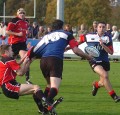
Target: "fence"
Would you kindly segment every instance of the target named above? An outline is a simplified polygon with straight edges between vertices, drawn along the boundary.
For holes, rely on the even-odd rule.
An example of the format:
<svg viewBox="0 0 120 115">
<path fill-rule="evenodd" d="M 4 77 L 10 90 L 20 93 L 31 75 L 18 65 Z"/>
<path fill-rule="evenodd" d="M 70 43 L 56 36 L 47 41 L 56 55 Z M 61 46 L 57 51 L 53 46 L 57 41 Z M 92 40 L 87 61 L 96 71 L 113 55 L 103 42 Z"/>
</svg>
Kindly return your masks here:
<svg viewBox="0 0 120 115">
<path fill-rule="evenodd" d="M 113 55 L 109 55 L 109 58 L 112 59 L 120 59 L 120 42 L 113 42 L 113 47 L 114 51 Z M 66 57 L 71 58 L 78 58 L 78 56 L 74 54 L 72 50 L 68 50 L 68 51 L 64 53 L 64 57 L 65 57 L 68 58 Z M 30 37 L 27 41 L 27 45 L 29 43 L 32 45 L 30 46 L 34 46 L 40 41 L 37 39 L 30 39 Z M 79 47 L 83 52 L 86 45 L 86 43 L 84 43 L 80 45 L 79 46 Z M 7 38 L 4 42 L 7 44 Z M 2 40 L 0 40 L 0 45 L 2 42 Z"/>
</svg>

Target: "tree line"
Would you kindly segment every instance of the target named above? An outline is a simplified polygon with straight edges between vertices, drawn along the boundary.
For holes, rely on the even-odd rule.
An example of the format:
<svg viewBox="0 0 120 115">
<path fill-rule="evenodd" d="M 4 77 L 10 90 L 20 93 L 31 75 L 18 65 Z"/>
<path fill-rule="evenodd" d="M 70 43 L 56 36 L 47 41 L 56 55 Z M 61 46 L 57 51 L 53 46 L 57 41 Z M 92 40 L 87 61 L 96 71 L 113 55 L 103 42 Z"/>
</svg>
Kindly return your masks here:
<svg viewBox="0 0 120 115">
<path fill-rule="evenodd" d="M 72 0 L 64 0 L 65 4 L 63 5 L 65 6 L 64 11 L 64 19 L 65 23 L 71 24 L 73 26 L 78 26 L 84 23 L 85 24 L 89 26 L 91 25 L 94 20 L 99 21 L 104 21 L 113 25 L 118 25 L 116 26 L 120 27 L 120 21 L 118 21 L 120 18 L 120 6 L 118 5 L 114 7 L 110 6 L 110 0 Z M 36 0 L 36 18 L 34 19 L 29 19 L 31 22 L 36 21 L 42 25 L 47 25 L 51 23 L 56 17 L 57 0 Z M 29 16 L 33 16 L 34 12 L 33 13 L 34 9 L 34 0 L 0 0 L 0 15 L 3 15 L 3 4 L 5 1 L 6 7 L 6 15 L 16 15 L 16 13 L 17 9 L 21 7 L 25 9 L 27 14 L 25 15 Z M 6 21 L 12 20 L 7 18 Z M 1 18 L 0 18 L 1 21 L 3 19 Z"/>
</svg>

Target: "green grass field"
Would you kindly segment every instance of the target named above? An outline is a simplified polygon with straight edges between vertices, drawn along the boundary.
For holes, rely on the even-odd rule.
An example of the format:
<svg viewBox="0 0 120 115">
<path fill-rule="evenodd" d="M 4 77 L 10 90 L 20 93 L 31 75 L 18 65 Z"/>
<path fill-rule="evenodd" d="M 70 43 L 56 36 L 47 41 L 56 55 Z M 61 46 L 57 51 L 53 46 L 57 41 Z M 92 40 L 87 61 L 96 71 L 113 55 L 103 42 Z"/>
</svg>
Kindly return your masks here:
<svg viewBox="0 0 120 115">
<path fill-rule="evenodd" d="M 96 80 L 98 80 L 98 76 L 92 71 L 87 61 L 64 61 L 64 65 L 63 78 L 60 88 L 58 96 L 56 98 L 63 96 L 64 100 L 57 108 L 58 115 L 120 115 L 120 102 L 116 104 L 108 94 L 105 88 L 101 88 L 98 92 L 98 93 L 94 98 L 91 94 L 92 86 L 92 82 Z M 19 99 L 20 100 L 15 100 L 7 98 L 2 94 L 0 94 L 0 115 L 40 115 L 37 111 L 37 107 L 34 102 L 31 95 L 24 96 Z M 110 80 L 111 80 L 112 85 L 117 94 L 120 95 L 120 63 L 115 63 L 111 62 Z M 42 76 L 41 72 L 39 68 L 39 60 L 37 60 L 32 63 L 31 68 L 31 81 L 35 84 L 36 84 L 40 85 L 43 90 L 45 86 L 45 81 Z M 22 77 L 18 77 L 17 80 L 22 83 L 24 83 L 26 78 Z M 1 88 L 0 91 L 1 93 Z"/>
</svg>

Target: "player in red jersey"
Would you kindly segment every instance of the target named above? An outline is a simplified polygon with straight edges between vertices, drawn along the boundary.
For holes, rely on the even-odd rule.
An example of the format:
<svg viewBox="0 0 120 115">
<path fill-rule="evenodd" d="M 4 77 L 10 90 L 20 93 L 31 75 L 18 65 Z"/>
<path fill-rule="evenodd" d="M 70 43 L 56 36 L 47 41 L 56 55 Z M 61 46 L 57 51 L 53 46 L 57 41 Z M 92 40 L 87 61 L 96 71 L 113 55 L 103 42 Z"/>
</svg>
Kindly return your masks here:
<svg viewBox="0 0 120 115">
<path fill-rule="evenodd" d="M 30 61 L 28 57 L 25 58 L 22 64 L 22 65 L 21 67 L 13 57 L 13 53 L 12 49 L 10 45 L 1 45 L 0 48 L 0 54 L 1 58 L 0 63 L 0 85 L 2 89 L 3 93 L 6 97 L 15 99 L 19 99 L 19 96 L 27 95 L 29 94 L 33 94 L 34 101 L 35 101 L 38 107 L 38 109 L 39 107 L 42 113 L 43 111 L 43 106 L 37 103 L 40 101 L 45 99 L 44 96 L 43 92 L 42 91 L 38 85 L 28 84 L 21 84 L 16 81 L 16 77 L 17 75 L 21 76 L 24 75 L 29 67 L 31 61 Z"/>
<path fill-rule="evenodd" d="M 27 49 L 26 40 L 27 40 L 26 36 L 26 33 L 28 29 L 29 23 L 27 19 L 25 17 L 26 12 L 25 11 L 23 8 L 21 8 L 17 10 L 17 17 L 13 18 L 11 21 L 11 23 L 10 21 L 6 30 L 6 32 L 9 36 L 8 39 L 8 43 L 12 46 L 12 50 L 13 50 L 15 58 L 18 54 L 19 54 L 22 59 L 25 54 Z M 31 83 L 29 79 L 29 68 L 28 71 L 26 73 L 26 83 L 29 83 L 27 84 Z"/>
</svg>

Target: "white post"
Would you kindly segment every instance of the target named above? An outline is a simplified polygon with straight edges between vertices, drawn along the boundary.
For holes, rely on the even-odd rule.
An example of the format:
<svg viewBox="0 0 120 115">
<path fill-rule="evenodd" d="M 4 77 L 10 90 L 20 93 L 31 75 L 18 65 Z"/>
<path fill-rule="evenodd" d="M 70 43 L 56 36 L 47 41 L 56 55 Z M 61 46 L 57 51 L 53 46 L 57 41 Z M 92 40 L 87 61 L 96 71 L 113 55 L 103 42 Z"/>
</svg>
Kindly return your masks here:
<svg viewBox="0 0 120 115">
<path fill-rule="evenodd" d="M 64 0 L 57 0 L 57 17 L 56 18 L 61 20 L 64 21 Z"/>
<path fill-rule="evenodd" d="M 5 24 L 5 3 L 4 1 L 3 12 L 3 21 Z"/>
<path fill-rule="evenodd" d="M 34 18 L 36 18 L 36 0 L 34 0 Z"/>
</svg>

